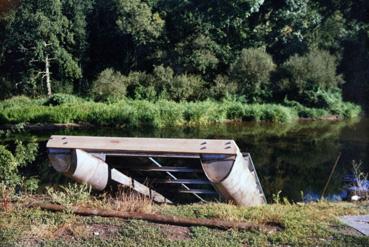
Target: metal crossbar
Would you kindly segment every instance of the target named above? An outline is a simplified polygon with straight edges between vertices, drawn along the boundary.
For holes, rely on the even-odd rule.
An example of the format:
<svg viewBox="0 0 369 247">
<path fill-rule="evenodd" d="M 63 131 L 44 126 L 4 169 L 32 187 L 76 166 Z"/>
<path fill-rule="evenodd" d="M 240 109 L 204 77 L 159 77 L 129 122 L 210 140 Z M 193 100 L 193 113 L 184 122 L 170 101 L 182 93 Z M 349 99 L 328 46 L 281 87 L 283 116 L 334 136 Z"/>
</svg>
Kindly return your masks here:
<svg viewBox="0 0 369 247">
<path fill-rule="evenodd" d="M 175 180 L 171 179 L 156 179 L 152 182 L 154 183 L 161 184 L 159 183 L 166 184 L 209 184 L 211 183 L 207 180 L 203 179 L 179 179 Z"/>
<path fill-rule="evenodd" d="M 128 170 L 136 171 L 153 172 L 172 172 L 189 173 L 198 173 L 203 171 L 200 169 L 196 169 L 188 167 L 179 167 L 167 166 L 163 166 L 161 167 L 138 167 L 140 168 L 132 167 L 126 167 L 123 169 Z"/>
<path fill-rule="evenodd" d="M 190 192 L 191 190 L 188 186 L 182 183 L 179 184 L 187 191 L 192 194 L 200 200 L 200 201 L 205 202 L 206 202 L 203 198 L 196 193 L 194 192 Z M 151 157 L 149 157 L 149 160 L 155 164 L 156 166 L 161 167 L 163 166 L 153 158 Z M 172 178 L 174 180 L 178 180 L 172 173 L 167 171 L 166 174 Z"/>
</svg>

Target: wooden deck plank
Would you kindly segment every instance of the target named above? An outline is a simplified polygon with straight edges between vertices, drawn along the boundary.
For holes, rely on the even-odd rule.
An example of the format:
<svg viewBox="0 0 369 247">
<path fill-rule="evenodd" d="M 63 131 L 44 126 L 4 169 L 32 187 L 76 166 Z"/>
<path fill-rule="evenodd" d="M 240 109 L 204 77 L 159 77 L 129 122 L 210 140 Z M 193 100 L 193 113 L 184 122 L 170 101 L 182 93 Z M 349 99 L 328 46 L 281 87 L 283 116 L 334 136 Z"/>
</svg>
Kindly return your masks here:
<svg viewBox="0 0 369 247">
<path fill-rule="evenodd" d="M 47 148 L 60 148 L 73 149 L 78 148 L 86 151 L 107 152 L 128 152 L 159 153 L 171 153 L 194 154 L 220 154 L 235 155 L 237 152 L 238 148 L 233 140 L 186 139 L 176 139 L 154 138 L 136 138 L 114 137 L 102 137 L 80 136 L 75 136 L 53 135 L 50 138 L 47 144 Z"/>
</svg>

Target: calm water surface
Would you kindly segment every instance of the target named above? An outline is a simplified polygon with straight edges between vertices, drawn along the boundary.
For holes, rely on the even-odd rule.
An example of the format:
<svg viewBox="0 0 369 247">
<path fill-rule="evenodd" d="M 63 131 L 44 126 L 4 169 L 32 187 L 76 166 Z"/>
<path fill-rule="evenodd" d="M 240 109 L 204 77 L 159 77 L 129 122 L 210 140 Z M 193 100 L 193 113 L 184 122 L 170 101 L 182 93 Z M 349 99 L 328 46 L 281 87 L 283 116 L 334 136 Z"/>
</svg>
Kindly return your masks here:
<svg viewBox="0 0 369 247">
<path fill-rule="evenodd" d="M 293 201 L 301 201 L 303 197 L 319 197 L 331 171 L 337 157 L 341 152 L 341 158 L 334 173 L 327 192 L 329 197 L 340 193 L 344 184 L 343 177 L 351 172 L 353 161 L 362 162 L 362 170 L 369 171 L 369 118 L 348 122 L 330 122 L 326 121 L 302 122 L 291 124 L 252 123 L 232 124 L 220 124 L 204 127 L 160 129 L 139 129 L 134 130 L 124 129 L 113 129 L 101 128 L 90 130 L 69 130 L 39 133 L 28 133 L 14 138 L 21 138 L 25 139 L 35 136 L 39 139 L 42 147 L 50 134 L 54 134 L 140 137 L 187 138 L 215 138 L 234 139 L 242 151 L 251 153 L 267 198 L 271 200 L 273 194 L 280 192 L 280 196 L 284 196 Z M 52 173 L 52 175 L 57 176 L 55 171 L 44 168 L 44 172 Z M 45 148 L 41 148 L 41 152 L 46 153 Z M 47 157 L 40 155 L 45 159 Z"/>
</svg>

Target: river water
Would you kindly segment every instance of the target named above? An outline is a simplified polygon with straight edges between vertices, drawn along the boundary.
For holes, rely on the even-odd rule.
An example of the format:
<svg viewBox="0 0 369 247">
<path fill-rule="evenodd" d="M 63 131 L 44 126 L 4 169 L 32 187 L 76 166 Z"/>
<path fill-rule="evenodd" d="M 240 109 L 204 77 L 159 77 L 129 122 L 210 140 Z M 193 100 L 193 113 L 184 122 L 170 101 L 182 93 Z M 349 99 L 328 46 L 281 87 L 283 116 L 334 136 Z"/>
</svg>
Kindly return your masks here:
<svg viewBox="0 0 369 247">
<path fill-rule="evenodd" d="M 265 193 L 270 202 L 274 194 L 280 193 L 280 197 L 286 197 L 292 201 L 300 201 L 304 199 L 314 199 L 319 197 L 325 185 L 337 157 L 342 154 L 329 184 L 326 195 L 330 199 L 335 200 L 345 184 L 343 177 L 349 174 L 352 170 L 352 162 L 362 162 L 362 168 L 366 173 L 369 169 L 369 118 L 347 122 L 343 121 L 303 121 L 298 123 L 288 124 L 255 123 L 219 124 L 203 127 L 195 127 L 160 129 L 119 129 L 101 128 L 85 130 L 67 130 L 38 133 L 30 133 L 17 135 L 19 139 L 33 136 L 40 140 L 41 152 L 47 153 L 43 147 L 49 135 L 54 134 L 137 137 L 188 138 L 234 139 L 242 151 L 251 153 L 253 159 Z M 46 171 L 53 174 L 57 173 L 51 169 Z M 46 160 L 46 155 L 42 156 Z"/>
</svg>

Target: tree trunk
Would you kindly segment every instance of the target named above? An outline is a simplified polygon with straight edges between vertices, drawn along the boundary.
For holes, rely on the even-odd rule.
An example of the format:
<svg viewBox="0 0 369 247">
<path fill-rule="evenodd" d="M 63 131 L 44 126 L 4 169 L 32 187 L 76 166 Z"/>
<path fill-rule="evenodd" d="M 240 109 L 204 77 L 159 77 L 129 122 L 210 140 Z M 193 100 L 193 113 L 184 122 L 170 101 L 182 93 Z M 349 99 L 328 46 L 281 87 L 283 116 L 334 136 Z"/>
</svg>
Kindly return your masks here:
<svg viewBox="0 0 369 247">
<path fill-rule="evenodd" d="M 49 69 L 50 65 L 48 55 L 46 55 L 45 60 L 45 73 L 46 81 L 47 93 L 49 97 L 52 95 L 50 79 L 50 73 Z"/>
</svg>

